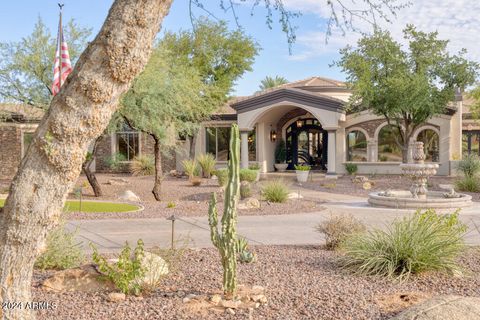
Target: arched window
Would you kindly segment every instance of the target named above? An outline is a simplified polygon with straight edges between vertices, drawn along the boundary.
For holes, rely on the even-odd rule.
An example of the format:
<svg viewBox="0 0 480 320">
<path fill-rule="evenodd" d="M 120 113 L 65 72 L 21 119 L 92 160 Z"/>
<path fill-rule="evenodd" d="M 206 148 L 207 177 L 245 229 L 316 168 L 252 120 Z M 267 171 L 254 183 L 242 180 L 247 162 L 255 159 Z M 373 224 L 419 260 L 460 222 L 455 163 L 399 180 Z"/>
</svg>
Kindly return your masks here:
<svg viewBox="0 0 480 320">
<path fill-rule="evenodd" d="M 397 140 L 400 136 L 398 128 L 391 125 L 387 125 L 382 127 L 379 133 L 378 138 L 378 160 L 383 161 L 402 162 L 402 152 L 400 147 L 397 142 Z"/>
<path fill-rule="evenodd" d="M 358 130 L 355 130 L 348 133 L 346 142 L 347 146 L 347 161 L 367 161 L 367 142 L 366 137 L 364 133 Z"/>
<path fill-rule="evenodd" d="M 439 162 L 439 138 L 438 133 L 431 129 L 425 129 L 420 132 L 417 137 L 417 141 L 423 142 L 424 146 L 424 150 L 426 157 L 425 161 L 430 162 Z"/>
</svg>

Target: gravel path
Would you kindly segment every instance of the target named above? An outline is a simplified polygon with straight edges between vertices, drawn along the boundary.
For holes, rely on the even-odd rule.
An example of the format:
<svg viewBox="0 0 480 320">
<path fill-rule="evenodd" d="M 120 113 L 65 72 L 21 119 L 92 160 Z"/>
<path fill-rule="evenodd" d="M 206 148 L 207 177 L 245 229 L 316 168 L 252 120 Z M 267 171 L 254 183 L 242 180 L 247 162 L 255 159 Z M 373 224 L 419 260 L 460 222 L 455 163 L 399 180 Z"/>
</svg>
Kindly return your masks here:
<svg viewBox="0 0 480 320">
<path fill-rule="evenodd" d="M 93 219 L 158 218 L 167 217 L 174 214 L 181 217 L 196 216 L 205 216 L 208 212 L 208 205 L 212 192 L 217 192 L 220 212 L 222 207 L 223 190 L 218 185 L 217 180 L 203 179 L 202 185 L 196 187 L 192 186 L 186 178 L 180 178 L 166 177 L 162 185 L 162 192 L 163 200 L 159 202 L 155 200 L 151 192 L 153 185 L 153 177 L 133 177 L 129 175 L 107 174 L 98 174 L 97 177 L 104 193 L 103 197 L 95 198 L 89 187 L 84 189 L 84 199 L 107 200 L 118 200 L 118 196 L 126 190 L 132 190 L 141 200 L 145 210 L 133 213 L 70 213 L 68 219 Z M 265 201 L 260 201 L 260 209 L 239 210 L 239 215 L 271 215 L 301 213 L 319 211 L 323 209 L 321 200 L 307 199 L 289 200 L 285 203 L 269 203 Z M 112 179 L 124 179 L 129 182 L 125 185 L 111 185 L 107 182 Z M 260 188 L 263 182 L 258 182 L 253 189 L 255 198 L 260 199 Z M 76 185 L 81 185 L 86 182 L 86 178 L 81 176 Z M 174 203 L 174 208 L 167 208 L 170 203 Z M 292 183 L 292 191 L 296 191 Z"/>
<path fill-rule="evenodd" d="M 257 309 L 249 317 L 248 310 L 237 311 L 236 315 L 210 313 L 200 314 L 187 310 L 182 298 L 187 294 L 217 294 L 221 285 L 221 268 L 217 252 L 212 249 L 204 249 L 196 251 L 188 251 L 179 271 L 165 280 L 164 285 L 151 295 L 140 300 L 131 297 L 120 303 L 107 302 L 105 293 L 92 294 L 72 293 L 53 294 L 45 292 L 35 286 L 47 273 L 35 272 L 33 287 L 33 296 L 35 300 L 54 301 L 58 304 L 57 310 L 38 312 L 38 319 L 217 319 L 352 319 L 387 319 L 402 308 L 396 305 L 402 294 L 405 301 L 418 297 L 445 294 L 455 294 L 467 296 L 480 296 L 480 249 L 471 249 L 462 257 L 461 262 L 466 275 L 462 277 L 449 277 L 444 275 L 430 274 L 412 278 L 406 282 L 400 283 L 376 277 L 366 277 L 354 276 L 339 269 L 336 263 L 337 253 L 324 250 L 318 246 L 263 246 L 251 248 L 257 253 L 257 262 L 246 265 L 239 265 L 239 282 L 246 285 L 260 285 L 265 287 L 268 304 Z"/>
</svg>

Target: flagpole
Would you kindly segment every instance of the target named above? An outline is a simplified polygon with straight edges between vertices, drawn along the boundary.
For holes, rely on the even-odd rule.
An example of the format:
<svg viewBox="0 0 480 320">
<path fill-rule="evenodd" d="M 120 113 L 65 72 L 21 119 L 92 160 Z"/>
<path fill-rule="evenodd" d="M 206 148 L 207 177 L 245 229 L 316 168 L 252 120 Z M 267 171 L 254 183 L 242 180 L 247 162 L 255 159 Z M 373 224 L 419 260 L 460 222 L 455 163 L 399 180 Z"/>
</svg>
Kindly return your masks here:
<svg viewBox="0 0 480 320">
<path fill-rule="evenodd" d="M 63 65 L 62 60 L 62 45 L 63 41 L 62 14 L 64 4 L 58 3 L 59 9 L 60 10 L 59 15 L 59 27 L 58 34 L 59 40 L 58 38 L 58 43 L 59 49 L 58 47 L 59 57 L 59 78 L 60 88 L 63 84 L 62 77 L 62 69 Z"/>
</svg>

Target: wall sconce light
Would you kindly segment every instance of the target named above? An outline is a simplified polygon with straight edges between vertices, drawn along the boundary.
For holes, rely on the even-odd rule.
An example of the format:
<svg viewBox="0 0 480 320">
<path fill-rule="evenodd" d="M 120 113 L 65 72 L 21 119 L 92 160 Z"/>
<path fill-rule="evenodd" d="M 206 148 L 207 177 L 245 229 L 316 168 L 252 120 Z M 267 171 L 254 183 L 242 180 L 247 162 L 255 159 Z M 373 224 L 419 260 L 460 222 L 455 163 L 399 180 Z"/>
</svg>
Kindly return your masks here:
<svg viewBox="0 0 480 320">
<path fill-rule="evenodd" d="M 300 119 L 296 121 L 297 128 L 301 128 L 303 125 L 303 121 Z"/>
<path fill-rule="evenodd" d="M 277 137 L 277 136 L 276 132 L 272 129 L 272 125 L 271 127 L 270 134 L 270 138 L 271 142 L 275 142 Z"/>
</svg>

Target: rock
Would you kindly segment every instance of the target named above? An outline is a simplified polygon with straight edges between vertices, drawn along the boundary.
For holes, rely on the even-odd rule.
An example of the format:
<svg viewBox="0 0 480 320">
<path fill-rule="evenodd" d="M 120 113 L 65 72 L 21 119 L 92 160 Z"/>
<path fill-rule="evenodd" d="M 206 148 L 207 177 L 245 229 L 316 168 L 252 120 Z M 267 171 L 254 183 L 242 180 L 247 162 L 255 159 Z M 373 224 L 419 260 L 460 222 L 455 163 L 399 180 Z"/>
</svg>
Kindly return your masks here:
<svg viewBox="0 0 480 320">
<path fill-rule="evenodd" d="M 115 286 L 112 282 L 99 279 L 100 274 L 93 265 L 86 265 L 79 268 L 76 268 L 59 271 L 54 274 L 42 282 L 41 286 L 45 291 L 66 292 L 71 292 L 75 291 L 86 292 L 96 292 L 108 290 L 114 290 Z"/>
<path fill-rule="evenodd" d="M 260 294 L 264 292 L 265 291 L 264 287 L 256 285 L 252 286 L 252 287 L 251 291 L 257 294 Z"/>
<path fill-rule="evenodd" d="M 288 199 L 302 199 L 303 197 L 302 195 L 296 192 L 292 192 L 288 194 Z"/>
<path fill-rule="evenodd" d="M 127 190 L 120 194 L 119 199 L 121 200 L 133 202 L 139 202 L 141 201 L 139 197 L 136 194 L 129 190 Z"/>
<path fill-rule="evenodd" d="M 156 287 L 163 277 L 169 273 L 169 268 L 167 263 L 164 259 L 157 255 L 149 252 L 144 252 L 144 256 L 141 263 L 145 270 L 143 277 L 139 281 L 140 285 L 149 287 L 153 288 Z"/>
<path fill-rule="evenodd" d="M 221 300 L 222 302 L 222 297 L 220 295 L 216 294 L 212 296 L 210 300 L 212 303 L 216 304 L 216 305 L 220 303 Z"/>
<path fill-rule="evenodd" d="M 196 298 L 198 296 L 194 294 L 189 294 L 184 298 L 186 298 L 191 300 Z"/>
<path fill-rule="evenodd" d="M 128 180 L 127 180 L 123 178 L 113 178 L 108 180 L 107 184 L 112 185 L 117 185 L 119 186 L 124 185 L 128 185 Z"/>
<path fill-rule="evenodd" d="M 229 308 L 228 309 L 227 307 L 226 312 L 232 315 L 235 315 L 235 311 L 233 309 Z"/>
<path fill-rule="evenodd" d="M 409 320 L 413 319 L 418 320 L 449 320 L 453 319 L 458 320 L 472 320 L 479 319 L 480 313 L 480 298 L 476 297 L 448 296 L 438 296 L 425 301 L 419 304 L 412 306 L 391 319 L 394 320 Z"/>
<path fill-rule="evenodd" d="M 182 302 L 183 300 L 183 303 L 188 303 L 193 299 L 191 299 L 187 297 L 183 298 Z"/>
<path fill-rule="evenodd" d="M 221 306 L 225 308 L 237 309 L 241 304 L 241 301 L 237 300 L 222 300 L 221 302 Z"/>
<path fill-rule="evenodd" d="M 107 297 L 108 301 L 113 302 L 120 302 L 125 300 L 126 299 L 126 295 L 124 293 L 114 292 L 110 292 Z"/>
<path fill-rule="evenodd" d="M 254 198 L 248 198 L 244 200 L 240 202 L 239 201 L 238 208 L 240 210 L 244 210 L 259 209 L 260 207 L 260 203 L 258 199 Z"/>
<path fill-rule="evenodd" d="M 263 294 L 258 294 L 260 295 L 254 295 L 250 298 L 255 302 L 257 302 L 263 304 L 267 303 L 267 299 L 266 298 Z"/>
<path fill-rule="evenodd" d="M 365 176 L 356 176 L 352 179 L 354 183 L 363 183 L 369 181 L 369 179 Z"/>
</svg>

